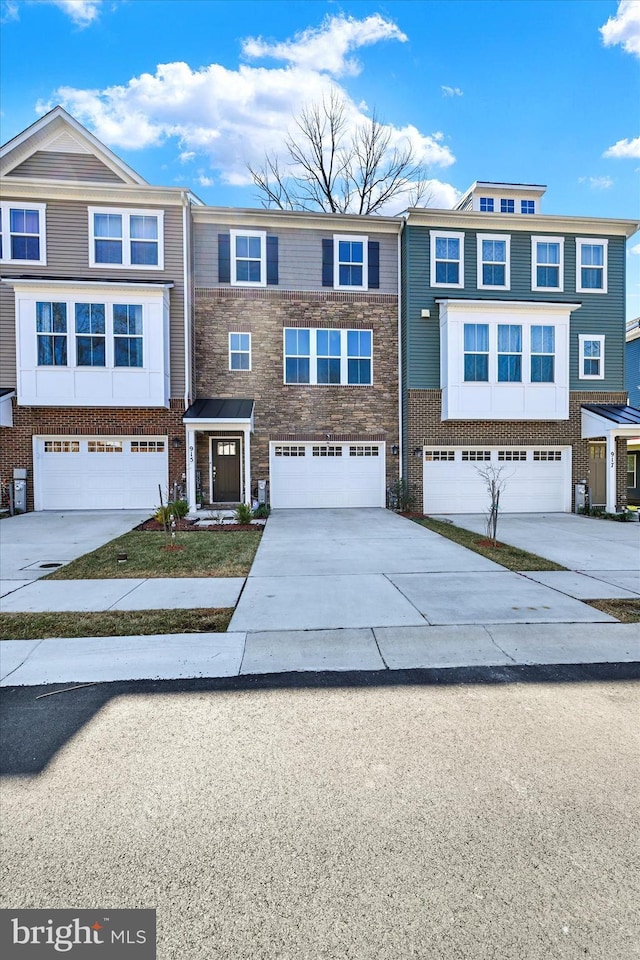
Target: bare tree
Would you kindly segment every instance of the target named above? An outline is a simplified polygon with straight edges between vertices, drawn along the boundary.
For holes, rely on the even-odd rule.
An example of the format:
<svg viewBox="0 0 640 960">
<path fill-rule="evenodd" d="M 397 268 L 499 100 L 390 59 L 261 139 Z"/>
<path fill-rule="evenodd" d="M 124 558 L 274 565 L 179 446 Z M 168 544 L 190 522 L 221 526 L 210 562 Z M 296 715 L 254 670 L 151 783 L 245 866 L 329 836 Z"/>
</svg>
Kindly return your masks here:
<svg viewBox="0 0 640 960">
<path fill-rule="evenodd" d="M 507 481 L 514 474 L 504 475 L 504 468 L 492 464 L 484 468 L 476 468 L 478 474 L 485 482 L 490 499 L 490 505 L 485 514 L 487 539 L 492 541 L 493 546 L 497 546 L 497 531 L 500 496 L 506 487 Z"/>
<path fill-rule="evenodd" d="M 427 199 L 427 170 L 417 159 L 409 141 L 402 147 L 391 145 L 392 131 L 380 121 L 375 114 L 351 130 L 343 101 L 335 91 L 323 100 L 304 109 L 296 119 L 294 132 L 287 135 L 284 144 L 287 157 L 282 165 L 275 153 L 267 154 L 261 167 L 248 166 L 262 206 L 291 210 L 365 214 L 379 213 L 386 203 L 399 195 L 406 194 L 407 206 L 414 206 Z"/>
</svg>

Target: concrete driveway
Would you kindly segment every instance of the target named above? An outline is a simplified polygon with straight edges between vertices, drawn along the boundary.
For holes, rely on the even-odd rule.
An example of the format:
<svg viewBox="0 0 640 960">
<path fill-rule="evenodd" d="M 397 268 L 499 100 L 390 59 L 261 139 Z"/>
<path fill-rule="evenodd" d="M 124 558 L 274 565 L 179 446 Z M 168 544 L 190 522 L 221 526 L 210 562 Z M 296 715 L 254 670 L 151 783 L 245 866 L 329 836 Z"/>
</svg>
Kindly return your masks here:
<svg viewBox="0 0 640 960">
<path fill-rule="evenodd" d="M 453 624 L 602 622 L 612 619 L 572 597 L 535 580 L 510 571 L 402 517 L 383 509 L 331 510 L 275 510 L 269 520 L 249 576 L 230 625 L 230 631 L 241 632 L 379 627 L 409 627 L 430 624 Z"/>
<path fill-rule="evenodd" d="M 605 596 L 612 597 L 631 597 L 640 595 L 640 524 L 633 522 L 623 523 L 563 513 L 551 514 L 505 514 L 499 518 L 498 538 L 504 542 L 552 560 L 568 568 L 571 573 L 553 572 L 526 574 L 530 578 L 553 586 L 557 589 L 567 589 L 573 597 L 591 598 L 604 597 L 602 583 L 614 588 Z M 484 517 L 479 514 L 453 515 L 447 518 L 460 527 L 483 533 L 486 525 Z"/>
<path fill-rule="evenodd" d="M 27 513 L 0 521 L 0 597 L 10 593 L 50 572 L 52 568 L 43 564 L 64 564 L 97 548 L 112 539 L 125 533 L 150 516 L 148 510 L 93 510 L 56 512 L 43 511 Z"/>
</svg>

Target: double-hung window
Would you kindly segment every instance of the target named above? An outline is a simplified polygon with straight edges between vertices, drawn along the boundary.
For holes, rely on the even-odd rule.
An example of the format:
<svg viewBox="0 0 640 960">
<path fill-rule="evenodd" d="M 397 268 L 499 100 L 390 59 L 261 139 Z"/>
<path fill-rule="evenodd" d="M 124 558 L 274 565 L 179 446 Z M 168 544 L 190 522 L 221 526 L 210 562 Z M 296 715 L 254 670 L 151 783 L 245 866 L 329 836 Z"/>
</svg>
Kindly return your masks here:
<svg viewBox="0 0 640 960">
<path fill-rule="evenodd" d="M 480 289 L 490 288 L 506 290 L 510 289 L 510 235 L 492 235 L 478 234 L 477 239 L 478 260 L 477 265 L 477 284 Z"/>
<path fill-rule="evenodd" d="M 97 366 L 104 367 L 106 358 L 105 352 L 106 338 L 105 313 L 105 305 L 98 303 L 75 303 L 76 362 L 76 366 Z"/>
<path fill-rule="evenodd" d="M 499 324 L 497 328 L 497 382 L 522 382 L 522 325 L 506 324 Z"/>
<path fill-rule="evenodd" d="M 285 348 L 285 383 L 292 384 L 310 384 L 311 335 L 312 330 L 304 328 L 288 328 L 284 330 Z"/>
<path fill-rule="evenodd" d="M 142 306 L 130 304 L 113 304 L 113 315 L 114 367 L 143 367 L 143 337 Z"/>
<path fill-rule="evenodd" d="M 66 302 L 36 302 L 37 361 L 38 366 L 66 366 L 68 358 L 67 331 L 67 315 Z"/>
<path fill-rule="evenodd" d="M 372 385 L 372 330 L 357 330 L 310 328 L 284 328 L 284 381 L 288 384 L 333 385 Z"/>
<path fill-rule="evenodd" d="M 555 379 L 555 328 L 550 325 L 532 325 L 530 332 L 530 378 L 532 383 L 553 383 Z"/>
<path fill-rule="evenodd" d="M 229 335 L 229 370 L 245 370 L 247 371 L 251 369 L 251 334 L 231 332 Z"/>
<path fill-rule="evenodd" d="M 336 288 L 367 289 L 368 263 L 367 265 L 368 251 L 367 238 L 362 236 L 334 235 L 333 241 L 334 261 L 334 276 L 337 280 Z"/>
<path fill-rule="evenodd" d="M 90 240 L 89 263 L 91 267 L 103 267 L 120 266 L 138 269 L 163 269 L 163 211 L 158 211 L 89 207 L 89 232 Z"/>
<path fill-rule="evenodd" d="M 607 293 L 607 259 L 608 245 L 607 240 L 597 239 L 576 239 L 576 291 L 580 293 Z"/>
<path fill-rule="evenodd" d="M 604 335 L 597 335 L 593 336 L 585 335 L 579 335 L 579 379 L 604 379 L 605 374 L 604 365 L 604 353 L 605 339 Z"/>
<path fill-rule="evenodd" d="M 533 236 L 532 241 L 532 289 L 536 291 L 551 291 L 562 292 L 564 284 L 564 238 L 558 237 Z"/>
<path fill-rule="evenodd" d="M 488 382 L 489 376 L 489 328 L 487 324 L 476 324 L 464 323 L 464 382 Z"/>
<path fill-rule="evenodd" d="M 23 204 L 6 202 L 0 205 L 0 262 L 46 265 L 46 206 L 42 204 Z"/>
<path fill-rule="evenodd" d="M 440 287 L 444 286 L 462 288 L 464 284 L 464 233 L 431 231 L 430 236 L 431 285 Z"/>
<path fill-rule="evenodd" d="M 231 270 L 230 281 L 232 285 L 247 286 L 266 286 L 266 233 L 262 231 L 242 231 L 230 230 L 231 259 Z"/>
</svg>

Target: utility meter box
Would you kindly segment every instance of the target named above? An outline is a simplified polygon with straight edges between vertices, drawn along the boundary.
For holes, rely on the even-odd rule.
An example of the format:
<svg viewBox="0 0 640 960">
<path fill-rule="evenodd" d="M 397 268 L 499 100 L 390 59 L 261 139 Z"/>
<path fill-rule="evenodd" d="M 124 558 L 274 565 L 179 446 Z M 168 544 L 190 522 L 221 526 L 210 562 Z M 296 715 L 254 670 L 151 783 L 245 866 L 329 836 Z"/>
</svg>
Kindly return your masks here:
<svg viewBox="0 0 640 960">
<path fill-rule="evenodd" d="M 587 484 L 586 480 L 581 480 L 576 482 L 574 496 L 574 512 L 578 513 L 584 511 L 587 506 Z"/>
<path fill-rule="evenodd" d="M 14 468 L 13 472 L 14 486 L 14 511 L 23 513 L 27 511 L 27 474 L 28 472 L 26 468 Z"/>
<path fill-rule="evenodd" d="M 266 480 L 258 480 L 257 484 L 258 488 L 258 503 L 262 505 L 262 504 L 266 504 Z"/>
</svg>

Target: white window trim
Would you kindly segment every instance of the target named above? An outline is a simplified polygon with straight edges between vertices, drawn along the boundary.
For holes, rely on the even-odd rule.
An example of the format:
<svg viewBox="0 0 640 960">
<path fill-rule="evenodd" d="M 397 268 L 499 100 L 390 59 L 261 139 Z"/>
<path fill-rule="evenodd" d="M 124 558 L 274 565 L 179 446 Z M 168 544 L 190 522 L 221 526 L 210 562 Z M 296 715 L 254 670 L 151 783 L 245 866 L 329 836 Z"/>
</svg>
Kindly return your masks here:
<svg viewBox="0 0 640 960">
<path fill-rule="evenodd" d="M 348 353 L 348 335 L 349 329 L 339 329 L 340 337 L 340 383 L 317 383 L 317 363 L 318 359 L 317 346 L 317 335 L 318 331 L 337 328 L 320 327 L 316 328 L 292 328 L 284 327 L 283 332 L 283 383 L 288 386 L 299 387 L 317 386 L 323 388 L 332 388 L 348 386 L 350 388 L 367 388 L 374 385 L 374 368 L 373 364 L 374 346 L 374 336 L 372 328 L 356 332 L 368 332 L 371 336 L 371 354 L 370 358 L 362 357 L 351 357 Z M 309 372 L 309 383 L 290 382 L 286 380 L 286 362 L 287 358 L 286 347 L 286 333 L 287 329 L 308 329 L 310 333 Z M 371 378 L 369 383 L 349 384 L 348 379 L 348 359 L 370 359 Z M 291 354 L 292 357 L 308 356 L 299 354 Z"/>
<path fill-rule="evenodd" d="M 485 197 L 483 196 L 478 198 L 478 208 L 480 212 L 487 213 L 495 213 L 495 197 Z M 482 201 L 489 202 L 491 203 L 491 209 L 482 209 Z"/>
<path fill-rule="evenodd" d="M 507 389 L 517 386 L 525 386 L 529 389 L 539 389 L 557 385 L 558 381 L 557 359 L 558 355 L 558 332 L 556 323 L 542 320 L 522 320 L 515 316 L 511 318 L 506 317 L 481 320 L 464 319 L 461 329 L 462 345 L 459 369 L 459 382 L 464 386 L 477 386 Z M 464 363 L 465 355 L 483 354 L 488 356 L 488 379 L 484 381 L 464 380 Z M 536 353 L 531 349 L 531 331 L 533 326 L 549 326 L 554 328 L 554 352 L 542 354 Z M 467 324 L 488 326 L 488 347 L 487 351 L 464 349 L 464 327 Z M 521 327 L 521 351 L 512 353 L 498 350 L 498 326 L 512 326 Z M 521 356 L 521 379 L 517 381 L 502 381 L 498 379 L 498 358 L 502 355 Z M 552 356 L 554 360 L 554 381 L 535 381 L 531 379 L 531 356 Z"/>
<path fill-rule="evenodd" d="M 368 290 L 368 235 L 363 235 L 333 234 L 333 247 L 334 263 L 333 265 L 334 289 L 357 291 L 364 291 Z M 340 271 L 339 246 L 339 241 L 348 242 L 358 242 L 363 244 L 363 254 L 362 271 L 363 281 L 362 285 L 354 285 L 350 284 L 344 285 L 340 285 Z"/>
<path fill-rule="evenodd" d="M 266 231 L 244 230 L 230 230 L 230 282 L 232 286 L 251 287 L 266 287 Z M 260 238 L 260 281 L 238 280 L 237 276 L 236 239 L 240 237 Z"/>
<path fill-rule="evenodd" d="M 1 263 L 25 265 L 47 265 L 46 250 L 46 204 L 23 201 L 7 201 L 0 204 L 0 227 L 2 235 L 2 254 Z M 10 215 L 10 209 L 23 210 L 37 210 L 39 214 L 39 222 L 40 258 L 36 260 L 20 259 L 13 259 L 10 255 L 11 246 Z"/>
<path fill-rule="evenodd" d="M 500 197 L 500 206 L 499 213 L 504 214 L 510 215 L 516 213 L 516 202 L 515 198 L 506 197 L 508 198 Z M 503 204 L 508 205 L 506 204 L 513 203 L 513 210 L 503 210 L 502 207 Z"/>
<path fill-rule="evenodd" d="M 228 340 L 229 371 L 236 373 L 246 373 L 252 370 L 252 340 L 251 333 L 247 331 L 229 331 Z M 244 350 L 232 349 L 231 342 L 232 335 L 248 336 L 249 340 L 249 346 L 248 350 Z M 249 364 L 248 368 L 236 368 L 232 367 L 232 354 L 248 354 L 249 358 Z"/>
<path fill-rule="evenodd" d="M 464 232 L 453 232 L 447 231 L 435 230 L 430 232 L 430 282 L 432 287 L 443 288 L 456 288 L 460 289 L 464 288 Z M 459 278 L 459 283 L 442 283 L 436 282 L 436 258 L 435 254 L 436 246 L 436 242 L 437 238 L 458 239 L 460 243 Z"/>
<path fill-rule="evenodd" d="M 142 209 L 90 206 L 88 210 L 89 232 L 89 266 L 98 269 L 157 271 L 164 270 L 164 211 L 156 209 Z M 117 215 L 122 216 L 122 249 L 123 255 L 121 263 L 105 263 L 96 261 L 95 254 L 94 214 Z M 158 223 L 158 264 L 131 264 L 131 255 L 130 218 L 133 216 L 155 217 Z"/>
<path fill-rule="evenodd" d="M 511 261 L 510 244 L 511 236 L 507 234 L 483 234 L 477 233 L 477 283 L 478 289 L 489 290 L 510 290 L 510 267 Z M 482 257 L 482 240 L 497 241 L 504 241 L 506 245 L 505 280 L 505 285 L 499 285 L 485 284 L 482 282 L 484 261 Z M 487 261 L 487 263 L 493 263 L 493 261 Z"/>
<path fill-rule="evenodd" d="M 583 380 L 605 380 L 605 335 L 584 335 L 580 334 L 578 338 L 579 340 L 579 362 L 578 379 Z M 599 366 L 600 372 L 597 374 L 586 374 L 584 371 L 584 362 L 588 359 L 595 359 L 585 357 L 584 351 L 586 342 L 592 342 L 597 340 L 601 345 L 599 361 L 601 366 Z"/>
<path fill-rule="evenodd" d="M 558 236 L 537 235 L 531 237 L 531 291 L 548 292 L 564 292 L 564 237 Z M 537 286 L 537 269 L 538 265 L 537 256 L 537 243 L 559 243 L 559 286 L 554 287 L 542 286 Z M 547 266 L 543 264 L 540 266 Z"/>
<path fill-rule="evenodd" d="M 576 238 L 576 292 L 579 293 L 600 295 L 607 293 L 608 283 L 608 240 L 600 238 Z M 583 245 L 598 245 L 603 247 L 603 284 L 602 288 L 582 288 L 582 263 L 581 261 Z"/>
</svg>

